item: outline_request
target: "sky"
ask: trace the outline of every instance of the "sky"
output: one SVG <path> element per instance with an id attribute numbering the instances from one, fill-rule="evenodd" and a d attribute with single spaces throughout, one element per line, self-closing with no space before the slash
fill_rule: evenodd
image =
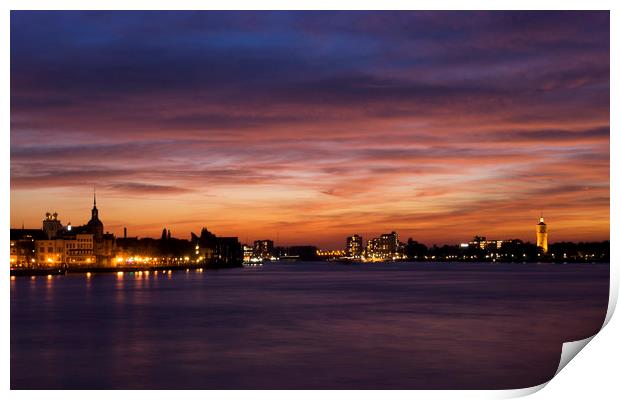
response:
<path id="1" fill-rule="evenodd" d="M 519 238 L 535 242 L 535 226 L 542 211 L 549 226 L 549 241 L 609 240 L 609 105 L 610 99 L 609 12 L 162 12 L 148 11 L 120 12 L 12 11 L 11 16 L 11 227 L 39 227 L 46 211 L 57 211 L 63 223 L 83 224 L 89 220 L 95 184 L 100 218 L 107 231 L 120 235 L 159 237 L 164 226 L 183 239 L 205 227 L 219 236 L 237 236 L 243 242 L 271 237 L 280 245 L 313 244 L 326 248 L 343 248 L 346 236 L 357 233 L 366 239 L 396 230 L 403 241 L 410 237 L 427 245 L 463 242 L 478 234 L 493 239 Z"/>

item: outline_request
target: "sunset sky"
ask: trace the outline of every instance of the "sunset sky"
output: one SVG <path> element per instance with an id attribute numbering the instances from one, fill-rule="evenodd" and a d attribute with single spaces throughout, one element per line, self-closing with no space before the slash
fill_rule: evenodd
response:
<path id="1" fill-rule="evenodd" d="M 11 12 L 11 227 L 39 227 L 46 211 L 57 211 L 63 223 L 83 224 L 89 220 L 94 183 L 97 189 L 97 206 L 106 230 L 121 235 L 125 225 L 130 236 L 159 236 L 164 226 L 183 239 L 203 226 L 220 236 L 238 236 L 242 242 L 271 237 L 281 245 L 312 244 L 327 248 L 343 248 L 345 237 L 357 232 L 366 239 L 393 230 L 429 245 L 468 241 L 475 233 L 494 239 L 518 238 L 535 242 L 535 225 L 542 210 L 549 225 L 549 241 L 609 239 L 609 12 L 59 12 Z"/>

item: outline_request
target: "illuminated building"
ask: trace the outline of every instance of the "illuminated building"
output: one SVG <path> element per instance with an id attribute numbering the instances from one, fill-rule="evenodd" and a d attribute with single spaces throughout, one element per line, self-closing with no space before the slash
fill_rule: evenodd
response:
<path id="1" fill-rule="evenodd" d="M 92 234 L 77 234 L 75 235 L 65 236 L 47 240 L 36 240 L 36 262 L 49 264 L 54 263 L 81 264 L 94 263 L 96 260 L 93 243 L 94 239 Z"/>
<path id="2" fill-rule="evenodd" d="M 36 258 L 37 262 L 50 264 L 57 263 L 65 263 L 65 240 L 62 238 L 54 238 L 56 239 L 41 240 L 37 240 L 35 250 Z"/>
<path id="3" fill-rule="evenodd" d="M 254 250 L 253 246 L 243 244 L 243 260 L 244 262 L 248 262 L 252 259 L 254 254 Z"/>
<path id="4" fill-rule="evenodd" d="M 327 258 L 336 258 L 345 256 L 346 252 L 342 250 L 316 250 L 316 254 L 318 257 Z"/>
<path id="5" fill-rule="evenodd" d="M 487 240 L 486 237 L 480 236 L 475 236 L 468 244 L 468 246 L 460 246 L 463 247 L 469 247 L 477 249 L 488 250 L 496 250 L 501 249 L 502 245 L 504 241 L 502 240 Z"/>
<path id="6" fill-rule="evenodd" d="M 394 231 L 388 234 L 383 234 L 378 237 L 369 240 L 366 247 L 366 258 L 372 260 L 394 260 L 404 258 L 404 244 L 398 240 L 398 234 Z"/>
<path id="7" fill-rule="evenodd" d="M 44 231 L 39 229 L 24 229 L 23 227 L 20 229 L 10 229 L 10 262 L 11 266 L 27 266 L 36 262 L 35 255 L 35 241 L 45 239 L 46 235 Z"/>
<path id="8" fill-rule="evenodd" d="M 115 239 L 113 235 L 108 233 L 103 234 L 104 226 L 98 217 L 98 210 L 96 206 L 96 197 L 93 196 L 93 207 L 91 211 L 91 218 L 86 225 L 72 227 L 70 223 L 65 227 L 62 226 L 57 213 L 47 213 L 43 223 L 43 230 L 47 236 L 47 240 L 35 240 L 35 258 L 38 263 L 52 264 L 56 263 L 71 264 L 96 264 L 102 266 L 110 266 L 115 254 Z"/>
<path id="9" fill-rule="evenodd" d="M 363 241 L 361 236 L 354 234 L 353 236 L 347 237 L 346 242 L 346 256 L 353 258 L 361 258 L 363 251 Z"/>
<path id="10" fill-rule="evenodd" d="M 536 237 L 537 247 L 542 249 L 545 254 L 548 250 L 548 243 L 547 239 L 548 235 L 547 230 L 547 226 L 544 221 L 544 219 L 541 215 L 539 222 L 536 226 Z"/>
<path id="11" fill-rule="evenodd" d="M 265 259 L 271 259 L 274 255 L 274 244 L 272 240 L 258 240 L 254 242 L 254 256 L 258 258 Z"/>
<path id="12" fill-rule="evenodd" d="M 74 236 L 65 238 L 65 261 L 69 264 L 84 264 L 96 262 L 95 248 L 94 246 L 95 240 L 93 234 L 77 234 Z"/>

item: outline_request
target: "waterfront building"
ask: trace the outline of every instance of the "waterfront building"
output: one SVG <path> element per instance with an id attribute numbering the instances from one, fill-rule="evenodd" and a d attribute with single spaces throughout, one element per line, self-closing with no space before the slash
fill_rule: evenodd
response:
<path id="1" fill-rule="evenodd" d="M 85 233 L 81 233 L 70 236 L 65 236 L 65 262 L 68 264 L 87 264 L 96 262 L 95 242 L 95 238 L 93 234 Z"/>
<path id="2" fill-rule="evenodd" d="M 35 240 L 35 259 L 37 263 L 52 264 L 60 263 L 69 265 L 96 264 L 100 266 L 111 266 L 115 253 L 115 237 L 109 233 L 104 233 L 104 225 L 99 219 L 95 194 L 93 200 L 93 207 L 91 211 L 91 218 L 86 225 L 72 227 L 70 223 L 65 227 L 62 226 L 57 213 L 46 213 L 42 230 L 45 234 L 47 240 Z"/>
<path id="3" fill-rule="evenodd" d="M 363 251 L 363 240 L 361 236 L 354 234 L 353 236 L 347 237 L 346 242 L 346 256 L 349 257 L 358 259 L 362 257 Z"/>
<path id="4" fill-rule="evenodd" d="M 237 237 L 218 237 L 214 234 L 203 228 L 199 237 L 193 233 L 191 243 L 195 250 L 194 256 L 196 257 L 198 262 L 211 266 L 228 266 L 241 265 L 243 260 L 243 249 Z"/>
<path id="5" fill-rule="evenodd" d="M 92 234 L 81 233 L 83 234 L 64 235 L 53 239 L 41 240 L 37 240 L 35 249 L 36 259 L 38 263 L 51 264 L 61 263 L 70 265 L 95 263 L 96 260 L 93 243 L 94 243 L 94 238 Z"/>
<path id="6" fill-rule="evenodd" d="M 254 247 L 249 245 L 244 244 L 243 247 L 243 261 L 247 263 L 248 262 L 250 262 L 254 255 Z"/>
<path id="7" fill-rule="evenodd" d="M 404 244 L 399 241 L 397 232 L 394 232 L 383 234 L 378 237 L 369 240 L 366 247 L 366 258 L 373 260 L 391 260 L 402 259 L 404 256 Z"/>
<path id="8" fill-rule="evenodd" d="M 216 237 L 214 256 L 212 264 L 217 265 L 224 265 L 229 266 L 242 264 L 243 256 L 243 251 L 240 243 L 237 237 Z"/>
<path id="9" fill-rule="evenodd" d="M 316 254 L 319 258 L 326 259 L 332 258 L 332 259 L 344 257 L 347 253 L 345 250 L 318 250 L 317 249 Z"/>
<path id="10" fill-rule="evenodd" d="M 504 240 L 488 240 L 483 236 L 475 236 L 467 245 L 461 247 L 467 247 L 475 249 L 488 250 L 497 250 L 501 249 L 502 245 L 504 244 Z"/>
<path id="11" fill-rule="evenodd" d="M 44 231 L 40 229 L 26 229 L 23 228 L 19 229 L 10 229 L 10 266 L 27 266 L 36 262 L 35 245 L 35 240 L 42 240 L 47 237 Z"/>
<path id="12" fill-rule="evenodd" d="M 270 259 L 274 257 L 274 242 L 271 240 L 255 240 L 254 243 L 254 256 L 261 259 Z"/>
<path id="13" fill-rule="evenodd" d="M 36 260 L 40 263 L 50 264 L 61 263 L 65 263 L 65 240 L 62 238 L 53 238 L 55 239 L 38 240 L 36 241 L 35 248 Z"/>
<path id="14" fill-rule="evenodd" d="M 548 233 L 547 226 L 542 215 L 540 216 L 539 222 L 536 226 L 536 239 L 537 247 L 542 249 L 543 253 L 547 253 L 548 249 Z"/>

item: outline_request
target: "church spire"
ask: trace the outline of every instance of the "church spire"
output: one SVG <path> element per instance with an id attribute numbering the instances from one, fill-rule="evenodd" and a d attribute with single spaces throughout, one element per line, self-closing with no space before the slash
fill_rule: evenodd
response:
<path id="1" fill-rule="evenodd" d="M 91 212 L 92 216 L 91 219 L 93 220 L 97 220 L 98 218 L 98 211 L 96 205 L 96 187 L 97 186 L 93 185 L 93 207 Z"/>

